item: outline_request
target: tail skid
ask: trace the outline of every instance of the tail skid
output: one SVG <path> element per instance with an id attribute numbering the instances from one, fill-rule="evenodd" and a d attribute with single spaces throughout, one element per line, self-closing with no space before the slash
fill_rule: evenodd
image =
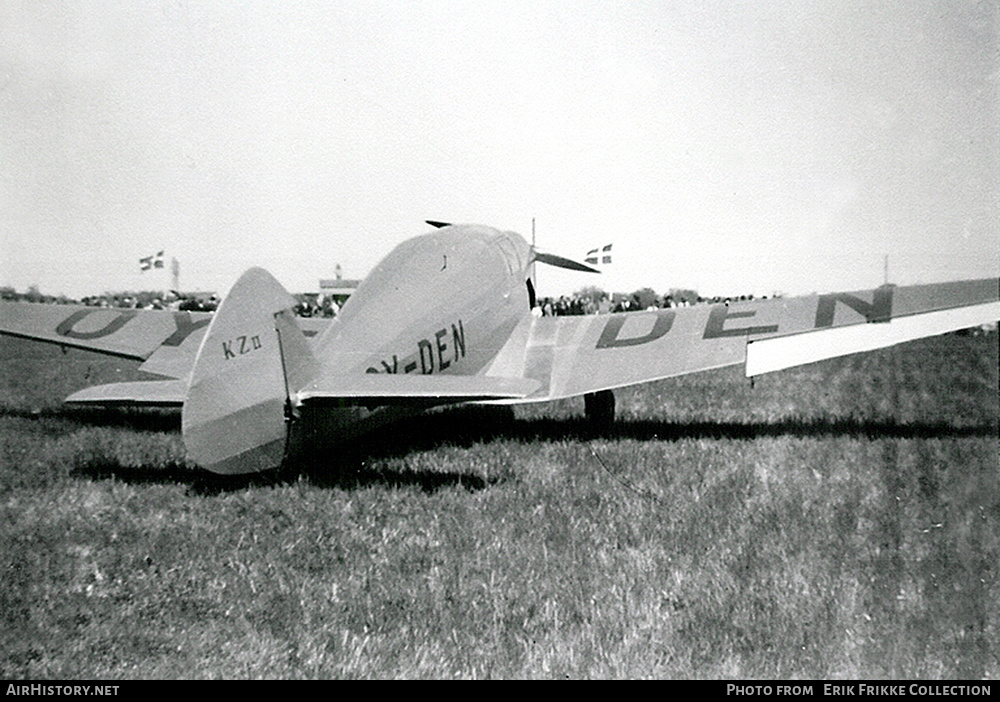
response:
<path id="1" fill-rule="evenodd" d="M 182 411 L 183 438 L 189 457 L 204 468 L 216 473 L 233 474 L 256 472 L 278 467 L 287 453 L 291 406 L 290 395 L 311 379 L 318 367 L 309 345 L 296 324 L 291 311 L 296 302 L 273 277 L 261 268 L 252 268 L 240 277 L 215 314 L 202 342 L 191 376 Z"/>

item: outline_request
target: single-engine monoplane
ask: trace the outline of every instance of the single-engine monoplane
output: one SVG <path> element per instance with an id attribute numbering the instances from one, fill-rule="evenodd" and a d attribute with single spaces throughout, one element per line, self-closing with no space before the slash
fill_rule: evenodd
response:
<path id="1" fill-rule="evenodd" d="M 265 269 L 251 268 L 238 279 L 215 313 L 122 309 L 0 302 L 0 333 L 141 360 L 140 370 L 167 378 L 88 387 L 65 400 L 80 405 L 181 407 L 183 439 L 190 458 L 205 469 L 227 475 L 273 469 L 308 446 L 353 439 L 406 415 L 437 406 L 460 403 L 515 404 L 584 396 L 587 416 L 600 425 L 613 421 L 615 388 L 737 364 L 750 376 L 996 321 L 1000 316 L 1000 282 L 997 278 L 911 286 L 887 285 L 871 290 L 585 316 L 543 317 L 533 315 L 532 267 L 538 262 L 583 271 L 594 270 L 574 261 L 535 250 L 518 234 L 482 226 L 430 222 L 436 229 L 400 244 L 371 271 L 333 320 L 295 318 L 295 300 Z"/>

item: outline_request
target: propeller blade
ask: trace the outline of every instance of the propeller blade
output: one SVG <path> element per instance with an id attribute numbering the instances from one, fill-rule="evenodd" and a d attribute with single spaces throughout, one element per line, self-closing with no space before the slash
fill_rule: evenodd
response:
<path id="1" fill-rule="evenodd" d="M 600 273 L 600 271 L 584 264 L 562 257 L 551 254 L 535 251 L 534 256 L 534 260 L 553 266 L 576 271 Z"/>

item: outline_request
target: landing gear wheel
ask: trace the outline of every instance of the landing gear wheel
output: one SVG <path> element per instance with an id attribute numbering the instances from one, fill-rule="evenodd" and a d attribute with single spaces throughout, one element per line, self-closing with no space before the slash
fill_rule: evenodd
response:
<path id="1" fill-rule="evenodd" d="M 615 398 L 612 390 L 605 390 L 584 395 L 585 409 L 585 414 L 591 430 L 596 433 L 607 432 L 613 426 L 615 411 Z"/>

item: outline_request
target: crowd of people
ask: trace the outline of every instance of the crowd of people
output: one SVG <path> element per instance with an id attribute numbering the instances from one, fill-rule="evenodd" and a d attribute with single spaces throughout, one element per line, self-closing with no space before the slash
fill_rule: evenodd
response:
<path id="1" fill-rule="evenodd" d="M 205 312 L 212 312 L 218 307 L 219 301 L 215 295 L 195 296 L 187 296 L 165 295 L 153 293 L 107 293 L 103 295 L 83 297 L 78 304 L 95 307 L 137 309 L 170 310 Z"/>
<path id="2" fill-rule="evenodd" d="M 585 315 L 636 311 L 661 308 L 685 307 L 697 304 L 713 304 L 755 299 L 753 295 L 742 295 L 738 297 L 703 297 L 691 290 L 675 290 L 660 296 L 648 287 L 629 294 L 621 293 L 609 294 L 595 288 L 588 288 L 569 295 L 539 298 L 534 313 L 541 316 Z M 188 295 L 150 291 L 140 292 L 108 293 L 83 297 L 79 300 L 41 294 L 34 286 L 25 293 L 18 293 L 12 288 L 3 286 L 0 290 L 0 297 L 5 300 L 63 304 L 81 304 L 95 307 L 137 309 L 156 309 L 207 312 L 216 310 L 220 300 L 213 294 Z M 343 300 L 330 295 L 303 293 L 295 296 L 298 303 L 295 310 L 297 316 L 330 318 L 337 315 Z"/>
<path id="3" fill-rule="evenodd" d="M 295 309 L 295 315 L 302 317 L 309 317 L 330 318 L 334 317 L 339 313 L 340 305 L 332 295 L 301 294 L 296 296 L 298 303 Z"/>
<path id="4" fill-rule="evenodd" d="M 64 295 L 54 296 L 41 293 L 34 285 L 27 292 L 19 293 L 10 286 L 5 286 L 0 289 L 0 296 L 3 300 L 51 304 L 79 304 L 91 307 L 135 309 L 177 310 L 210 312 L 215 310 L 220 302 L 215 294 L 198 294 L 188 295 L 155 291 L 105 293 L 100 295 L 90 295 L 75 300 Z"/>
<path id="5" fill-rule="evenodd" d="M 611 295 L 601 292 L 597 294 L 591 291 L 581 291 L 570 296 L 544 297 L 538 300 L 536 315 L 544 316 L 554 316 L 600 314 L 615 312 L 626 312 L 665 308 L 686 307 L 699 304 L 715 304 L 756 299 L 754 295 L 741 295 L 737 297 L 702 297 L 691 291 L 681 291 L 660 296 L 650 289 L 643 289 L 630 294 L 619 293 Z"/>
<path id="6" fill-rule="evenodd" d="M 214 311 L 220 303 L 218 296 L 211 293 L 184 294 L 171 292 L 167 293 L 153 291 L 109 293 L 86 296 L 79 299 L 70 298 L 64 295 L 54 296 L 40 293 L 34 285 L 26 292 L 20 293 L 10 286 L 2 286 L 0 290 L 0 299 L 9 301 L 51 304 L 79 304 L 91 307 L 127 309 L 142 309 L 208 312 Z M 303 317 L 335 317 L 344 299 L 333 295 L 302 293 L 294 296 L 297 302 L 295 309 L 297 315 Z"/>

